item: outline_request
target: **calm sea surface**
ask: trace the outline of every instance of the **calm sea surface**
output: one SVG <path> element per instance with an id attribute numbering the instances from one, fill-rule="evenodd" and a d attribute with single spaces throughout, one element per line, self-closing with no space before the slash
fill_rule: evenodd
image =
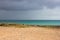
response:
<path id="1" fill-rule="evenodd" d="M 0 20 L 0 23 L 11 23 L 22 24 L 27 24 L 38 25 L 60 25 L 60 20 Z"/>

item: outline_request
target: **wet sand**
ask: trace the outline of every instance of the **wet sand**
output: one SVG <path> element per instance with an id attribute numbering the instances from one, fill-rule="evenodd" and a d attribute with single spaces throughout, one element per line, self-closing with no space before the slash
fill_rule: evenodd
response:
<path id="1" fill-rule="evenodd" d="M 60 40 L 60 29 L 56 29 L 46 28 L 39 27 L 41 28 L 38 27 L 34 27 L 26 28 L 21 28 L 9 27 L 0 27 L 0 40 Z"/>

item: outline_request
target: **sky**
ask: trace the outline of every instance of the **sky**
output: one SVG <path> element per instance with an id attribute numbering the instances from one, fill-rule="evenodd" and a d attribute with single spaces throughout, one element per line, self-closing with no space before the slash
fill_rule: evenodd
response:
<path id="1" fill-rule="evenodd" d="M 60 20 L 60 0 L 0 0 L 0 20 Z"/>

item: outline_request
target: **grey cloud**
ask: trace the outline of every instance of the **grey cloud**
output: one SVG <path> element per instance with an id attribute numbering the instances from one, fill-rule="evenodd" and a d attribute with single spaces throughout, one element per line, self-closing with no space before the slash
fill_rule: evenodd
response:
<path id="1" fill-rule="evenodd" d="M 53 8 L 57 6 L 60 6 L 60 1 L 58 0 L 0 0 L 0 9 L 3 10 L 32 10 L 39 9 L 43 9 L 44 5 L 45 6 L 48 8 Z M 57 2 L 56 3 L 56 1 L 57 1 Z"/>
<path id="2" fill-rule="evenodd" d="M 51 9 L 44 8 L 43 10 L 34 10 L 22 11 L 12 11 L 0 10 L 0 20 L 60 20 L 60 10 L 59 12 L 60 8 L 59 6 L 59 8 Z"/>

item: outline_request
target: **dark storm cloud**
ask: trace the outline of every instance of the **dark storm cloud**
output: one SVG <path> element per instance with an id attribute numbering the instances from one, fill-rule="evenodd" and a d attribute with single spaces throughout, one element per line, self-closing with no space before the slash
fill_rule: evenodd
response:
<path id="1" fill-rule="evenodd" d="M 37 19 L 35 20 L 40 19 L 38 20 L 42 19 L 44 20 L 47 19 L 60 19 L 60 0 L 0 0 L 0 20 L 32 20 Z"/>
<path id="2" fill-rule="evenodd" d="M 60 6 L 60 0 L 0 0 L 0 10 L 32 10 L 39 9 L 43 9 L 44 5 L 45 6 L 48 8 L 53 8 L 57 6 Z"/>

